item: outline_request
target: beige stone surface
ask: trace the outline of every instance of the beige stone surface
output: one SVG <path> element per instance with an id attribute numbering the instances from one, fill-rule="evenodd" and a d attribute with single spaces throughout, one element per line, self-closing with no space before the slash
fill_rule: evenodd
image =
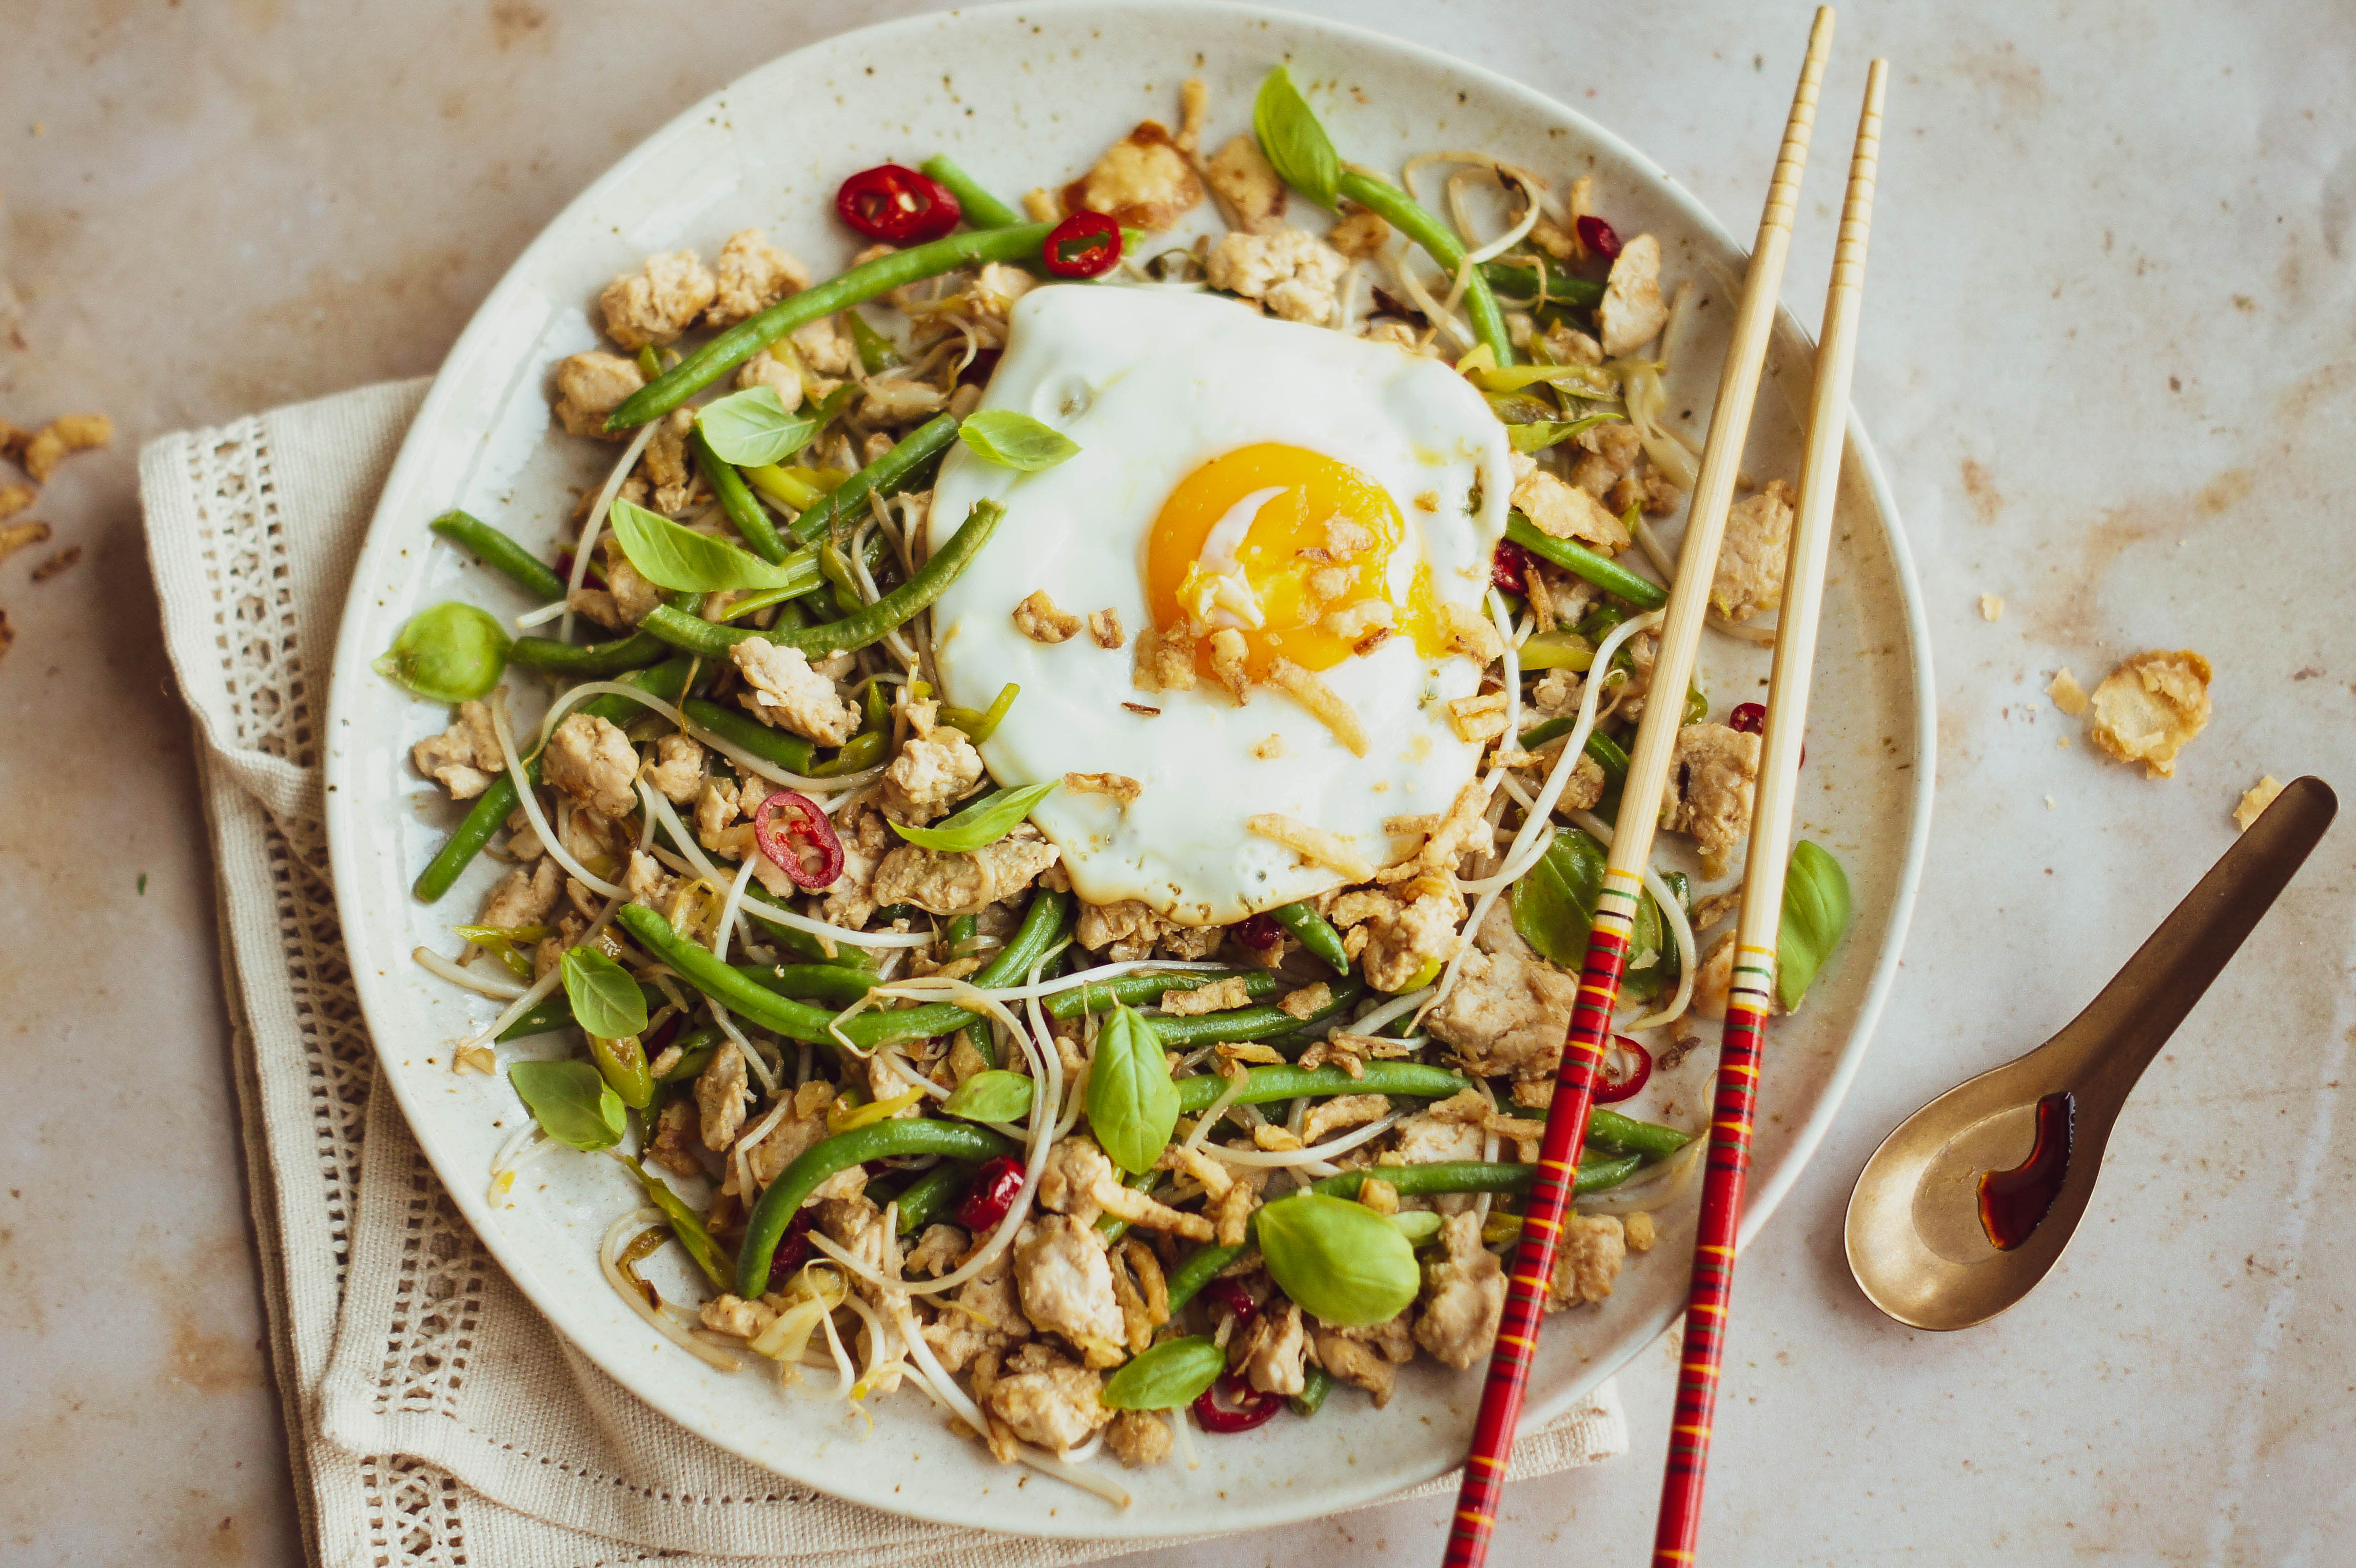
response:
<path id="1" fill-rule="evenodd" d="M 1838 156 L 1867 58 L 1895 62 L 1858 403 L 1892 478 L 1930 605 L 1943 715 L 1933 858 L 1902 980 L 1840 1125 L 1744 1263 L 1717 1434 L 1707 1544 L 1713 1562 L 2328 1563 L 2353 1535 L 2356 1176 L 2346 1124 L 2355 853 L 2342 827 L 2191 1019 L 2126 1113 L 2081 1239 L 2039 1294 L 1994 1325 L 1947 1338 L 1904 1332 L 1874 1315 L 1847 1277 L 1838 1227 L 1849 1178 L 1881 1133 L 1925 1097 L 2057 1028 L 2233 837 L 2232 805 L 2256 771 L 2356 782 L 2356 650 L 2340 604 L 2356 573 L 2346 512 L 2356 400 L 2356 159 L 2348 131 L 2356 17 L 2323 2 L 2223 8 L 2100 1 L 2067 12 L 1984 4 L 1845 17 L 1786 296 L 1812 320 L 1829 254 Z M 114 416 L 116 446 L 69 460 L 35 509 L 84 560 L 35 585 L 36 551 L 0 564 L 0 601 L 18 639 L 0 664 L 0 960 L 16 1134 L 0 1153 L 0 1556 L 23 1562 L 283 1563 L 300 1555 L 260 1334 L 185 717 L 169 693 L 134 519 L 131 454 L 146 435 L 371 380 L 430 371 L 507 260 L 587 180 L 666 117 L 753 62 L 905 5 L 200 3 L 8 6 L 0 54 L 0 416 L 27 425 L 80 408 Z M 1447 48 L 1549 91 L 1628 135 L 1745 232 L 1774 145 L 1802 21 L 1723 0 L 1604 19 L 1539 4 L 1344 6 L 1310 5 Z M 1515 1489 L 1497 1540 L 1498 1563 L 1638 1559 L 1649 1531 L 1674 1358 L 1664 1344 L 1622 1380 L 1637 1447 L 1622 1463 Z M 2042 694 L 2050 675 L 2155 646 L 2199 648 L 2216 664 L 2216 718 L 2167 781 L 2102 764 Z M 1193 1563 L 1433 1562 L 1446 1509 L 1420 1503 L 1183 1554 Z"/>

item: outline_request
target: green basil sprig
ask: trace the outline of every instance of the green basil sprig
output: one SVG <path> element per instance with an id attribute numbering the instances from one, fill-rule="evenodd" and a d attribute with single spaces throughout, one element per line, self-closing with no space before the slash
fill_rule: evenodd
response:
<path id="1" fill-rule="evenodd" d="M 1282 65 L 1269 74 L 1256 98 L 1253 117 L 1255 134 L 1269 162 L 1285 182 L 1327 209 L 1336 207 L 1341 169 L 1339 156 L 1331 140 Z"/>
<path id="2" fill-rule="evenodd" d="M 894 831 L 907 842 L 942 853 L 969 853 L 1003 839 L 1057 784 L 1054 783 L 1000 789 L 931 827 L 914 827 L 893 822 Z"/>
<path id="3" fill-rule="evenodd" d="M 787 410 L 775 388 L 765 385 L 731 394 L 702 407 L 696 415 L 697 426 L 715 455 L 734 467 L 761 467 L 782 462 L 807 445 L 820 426 L 814 413 Z"/>
<path id="4" fill-rule="evenodd" d="M 1226 1353 L 1211 1337 L 1199 1336 L 1166 1340 L 1147 1348 L 1108 1378 L 1099 1393 L 1100 1402 L 1110 1409 L 1157 1411 L 1189 1405 L 1211 1386 L 1225 1369 Z"/>
<path id="5" fill-rule="evenodd" d="M 1160 1043 L 1141 1015 L 1125 1005 L 1116 1005 L 1098 1035 L 1086 1096 L 1087 1113 L 1097 1140 L 1114 1162 L 1132 1175 L 1151 1171 L 1172 1136 L 1180 1110 L 1180 1097 Z"/>
<path id="6" fill-rule="evenodd" d="M 1794 847 L 1787 869 L 1782 903 L 1777 955 L 1777 992 L 1785 1011 L 1795 1010 L 1821 967 L 1846 933 L 1853 913 L 1850 888 L 1843 868 L 1831 854 L 1809 841 L 1800 841 Z"/>
<path id="7" fill-rule="evenodd" d="M 1012 1122 L 1021 1121 L 1030 1111 L 1033 1094 L 1033 1080 L 1024 1075 L 998 1069 L 975 1073 L 948 1096 L 941 1108 L 947 1114 L 983 1122 Z"/>
<path id="8" fill-rule="evenodd" d="M 819 577 L 810 556 L 801 552 L 775 565 L 720 539 L 695 532 L 617 497 L 608 515 L 614 532 L 630 564 L 648 580 L 664 588 L 699 593 L 818 586 Z"/>
<path id="9" fill-rule="evenodd" d="M 497 684 L 504 670 L 512 639 L 497 618 L 476 607 L 454 601 L 435 605 L 411 618 L 373 666 L 379 673 L 433 701 L 455 703 L 481 697 Z"/>
<path id="10" fill-rule="evenodd" d="M 980 410 L 969 416 L 958 428 L 958 439 L 980 457 L 997 465 L 1023 471 L 1037 471 L 1058 465 L 1081 451 L 1076 443 L 1032 416 L 1011 409 Z"/>
<path id="11" fill-rule="evenodd" d="M 645 996 L 637 983 L 616 960 L 594 947 L 580 946 L 566 950 L 560 963 L 562 982 L 576 1023 L 589 1035 L 611 1040 L 637 1036 L 648 1028 L 648 1016 Z"/>
<path id="12" fill-rule="evenodd" d="M 519 1062 L 509 1068 L 510 1084 L 550 1137 L 583 1152 L 594 1152 L 618 1144 L 625 1130 L 626 1114 L 623 1102 L 593 1066 L 579 1060 Z"/>
<path id="13" fill-rule="evenodd" d="M 1414 1301 L 1422 1279 L 1408 1239 L 1392 1220 L 1355 1201 L 1305 1192 L 1265 1206 L 1256 1216 L 1256 1233 L 1269 1276 L 1286 1294 L 1312 1316 L 1341 1326 L 1364 1326 L 1389 1321 Z"/>

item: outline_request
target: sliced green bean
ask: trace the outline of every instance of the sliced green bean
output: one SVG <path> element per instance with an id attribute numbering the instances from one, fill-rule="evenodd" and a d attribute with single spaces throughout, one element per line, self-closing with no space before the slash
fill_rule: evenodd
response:
<path id="1" fill-rule="evenodd" d="M 1035 893 L 1017 930 L 996 958 L 970 979 L 979 989 L 995 989 L 1023 983 L 1031 967 L 1067 933 L 1071 918 L 1071 896 L 1042 888 Z M 869 1011 L 841 1023 L 842 1034 L 862 1051 L 885 1043 L 941 1036 L 982 1021 L 979 1015 L 953 1004 L 934 1003 L 905 1009 Z"/>
<path id="2" fill-rule="evenodd" d="M 972 1176 L 972 1166 L 968 1163 L 946 1161 L 921 1175 L 898 1197 L 898 1235 L 917 1235 L 923 1229 L 948 1210 L 959 1192 Z"/>
<path id="3" fill-rule="evenodd" d="M 670 1043 L 681 1052 L 677 1061 L 668 1069 L 656 1077 L 657 1085 L 663 1086 L 691 1080 L 699 1076 L 716 1051 L 717 1047 L 725 1036 L 716 1026 L 705 1025 L 684 1032 Z"/>
<path id="4" fill-rule="evenodd" d="M 863 514 L 870 493 L 887 498 L 898 492 L 919 467 L 954 442 L 959 423 L 954 415 L 942 413 L 910 432 L 887 452 L 806 508 L 787 526 L 798 541 L 813 541 L 840 517 Z"/>
<path id="5" fill-rule="evenodd" d="M 681 1245 L 715 1289 L 725 1290 L 733 1275 L 734 1261 L 725 1249 L 708 1232 L 702 1214 L 689 1206 L 667 1183 L 648 1173 L 637 1160 L 625 1154 L 616 1156 L 638 1178 L 649 1200 L 662 1212 Z"/>
<path id="6" fill-rule="evenodd" d="M 421 901 L 432 904 L 446 894 L 461 874 L 519 805 L 519 789 L 511 774 L 504 772 L 481 794 L 413 884 L 413 895 Z M 691 661 L 681 657 L 637 671 L 623 680 L 667 701 L 676 701 L 686 686 Z M 610 722 L 624 722 L 640 710 L 640 705 L 625 697 L 609 693 L 582 703 L 575 711 L 606 718 Z M 537 757 L 527 763 L 526 771 L 536 784 L 540 777 Z"/>
<path id="7" fill-rule="evenodd" d="M 1289 1402 L 1295 1414 L 1305 1418 L 1315 1416 L 1335 1386 L 1334 1379 L 1321 1367 L 1312 1365 L 1303 1368 L 1303 1391 L 1291 1397 Z"/>
<path id="8" fill-rule="evenodd" d="M 768 512 L 753 493 L 737 469 L 715 454 L 699 426 L 691 432 L 690 444 L 697 463 L 729 519 L 752 552 L 773 565 L 786 562 L 787 548 L 778 537 Z"/>
<path id="9" fill-rule="evenodd" d="M 1497 261 L 1482 263 L 1479 270 L 1494 289 L 1514 296 L 1514 303 L 1536 307 L 1541 300 L 1590 307 L 1600 303 L 1606 290 L 1606 284 L 1573 276 L 1542 256 L 1535 267 Z"/>
<path id="10" fill-rule="evenodd" d="M 1333 985 L 1330 1004 L 1305 1019 L 1297 1018 L 1271 1004 L 1189 1017 L 1152 1015 L 1145 1021 L 1158 1040 L 1165 1047 L 1181 1047 L 1213 1042 L 1243 1042 L 1266 1039 L 1299 1031 L 1312 1029 L 1333 1019 L 1352 1006 L 1365 994 L 1365 985 L 1355 979 L 1344 979 Z"/>
<path id="11" fill-rule="evenodd" d="M 744 714 L 700 698 L 690 698 L 680 705 L 690 722 L 758 758 L 794 773 L 808 774 L 813 763 L 813 744 L 800 736 L 766 725 Z"/>
<path id="12" fill-rule="evenodd" d="M 1290 983 L 1269 971 L 1234 969 L 1223 971 L 1186 971 L 1132 974 L 1057 993 L 1045 1001 L 1045 1010 L 1051 1017 L 1063 1021 L 1088 1013 L 1108 1011 L 1116 1004 L 1130 1006 L 1151 1004 L 1165 992 L 1194 990 L 1232 978 L 1243 978 L 1248 994 L 1256 1000 L 1290 988 Z M 1233 1017 L 1233 1012 L 1201 1016 Z"/>
<path id="13" fill-rule="evenodd" d="M 936 155 L 919 166 L 921 171 L 949 190 L 957 198 L 966 221 L 976 230 L 1005 229 L 1023 222 L 1023 215 L 983 187 L 946 155 Z"/>
<path id="14" fill-rule="evenodd" d="M 887 254 L 784 299 L 757 315 L 722 332 L 626 399 L 606 420 L 607 432 L 634 428 L 669 413 L 770 344 L 809 323 L 904 285 L 982 262 L 1015 262 L 1036 254 L 1054 224 L 1033 223 L 1001 229 L 965 231 Z"/>
<path id="15" fill-rule="evenodd" d="M 958 1160 L 976 1162 L 1012 1152 L 1016 1146 L 1004 1137 L 969 1123 L 918 1118 L 893 1118 L 826 1138 L 803 1153 L 764 1190 L 749 1215 L 737 1262 L 736 1294 L 755 1300 L 766 1292 L 776 1249 L 793 1217 L 814 1190 L 828 1178 L 853 1165 L 892 1156 L 933 1154 Z"/>
<path id="16" fill-rule="evenodd" d="M 873 977 L 857 971 L 822 962 L 787 965 L 739 964 L 732 967 L 756 984 L 787 997 L 840 1010 L 862 1000 L 871 988 Z"/>
<path id="17" fill-rule="evenodd" d="M 1553 539 L 1537 529 L 1519 511 L 1509 512 L 1505 537 L 1528 551 L 1580 576 L 1601 588 L 1647 610 L 1661 607 L 1666 601 L 1666 590 L 1572 541 Z"/>
<path id="18" fill-rule="evenodd" d="M 428 524 L 433 532 L 470 552 L 543 601 L 565 598 L 568 585 L 555 571 L 498 529 L 455 508 Z"/>
<path id="19" fill-rule="evenodd" d="M 1339 972 L 1347 973 L 1350 965 L 1339 932 L 1308 902 L 1301 901 L 1269 911 L 1272 918 L 1314 956 Z"/>
<path id="20" fill-rule="evenodd" d="M 1427 252 L 1452 283 L 1463 270 L 1467 253 L 1461 241 L 1450 228 L 1401 188 L 1366 174 L 1345 168 L 1337 182 L 1339 193 L 1383 217 Z M 1492 349 L 1499 367 L 1515 363 L 1509 333 L 1488 279 L 1477 266 L 1466 276 L 1463 302 L 1476 337 Z"/>
<path id="21" fill-rule="evenodd" d="M 1245 1087 L 1230 1104 L 1258 1104 L 1302 1097 L 1321 1097 L 1349 1093 L 1382 1093 L 1405 1097 L 1437 1099 L 1447 1098 L 1472 1087 L 1471 1080 L 1449 1069 L 1422 1063 L 1380 1059 L 1364 1063 L 1364 1077 L 1354 1077 L 1338 1066 L 1304 1069 L 1290 1064 L 1253 1067 L 1247 1071 Z M 1218 1101 L 1229 1086 L 1227 1078 L 1205 1072 L 1177 1079 L 1181 1112 L 1198 1115 Z"/>
<path id="22" fill-rule="evenodd" d="M 856 613 L 839 620 L 800 630 L 774 630 L 766 634 L 754 629 L 715 625 L 663 605 L 648 614 L 642 628 L 688 651 L 712 658 L 724 657 L 731 647 L 750 638 L 766 636 L 772 644 L 814 655 L 863 648 L 880 639 L 925 610 L 958 577 L 991 536 L 1004 514 L 1003 505 L 987 499 L 977 501 L 955 534 L 909 580 Z"/>
<path id="23" fill-rule="evenodd" d="M 678 935 L 660 913 L 639 903 L 624 904 L 616 913 L 616 921 L 648 953 L 675 971 L 697 991 L 762 1026 L 796 1040 L 818 1044 L 835 1044 L 828 1027 L 834 1016 L 830 1011 L 786 998 L 746 978 L 706 949 Z"/>

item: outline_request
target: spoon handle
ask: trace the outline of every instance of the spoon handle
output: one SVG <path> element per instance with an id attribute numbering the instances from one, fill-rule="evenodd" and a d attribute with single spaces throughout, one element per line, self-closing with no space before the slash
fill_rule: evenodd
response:
<path id="1" fill-rule="evenodd" d="M 2223 855 L 2063 1034 L 2069 1050 L 2084 1061 L 2086 1088 L 2106 1087 L 2120 1101 L 2263 918 L 2323 834 L 2336 812 L 2336 796 L 2320 779 L 2308 775 L 2294 780 Z"/>

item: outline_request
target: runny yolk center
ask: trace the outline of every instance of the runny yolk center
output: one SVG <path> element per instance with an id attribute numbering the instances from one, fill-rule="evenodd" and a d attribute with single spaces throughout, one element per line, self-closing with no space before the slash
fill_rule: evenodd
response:
<path id="1" fill-rule="evenodd" d="M 1157 516 L 1147 544 L 1147 598 L 1157 629 L 1165 639 L 1191 639 L 1200 670 L 1210 672 L 1212 634 L 1230 628 L 1242 635 L 1249 677 L 1262 680 L 1280 656 L 1312 671 L 1323 671 L 1395 634 L 1409 636 L 1427 656 L 1440 651 L 1428 565 L 1418 561 L 1403 602 L 1393 596 L 1389 569 L 1408 533 L 1398 509 L 1383 488 L 1352 467 L 1298 446 L 1262 443 L 1226 454 L 1194 471 L 1174 489 Z"/>

